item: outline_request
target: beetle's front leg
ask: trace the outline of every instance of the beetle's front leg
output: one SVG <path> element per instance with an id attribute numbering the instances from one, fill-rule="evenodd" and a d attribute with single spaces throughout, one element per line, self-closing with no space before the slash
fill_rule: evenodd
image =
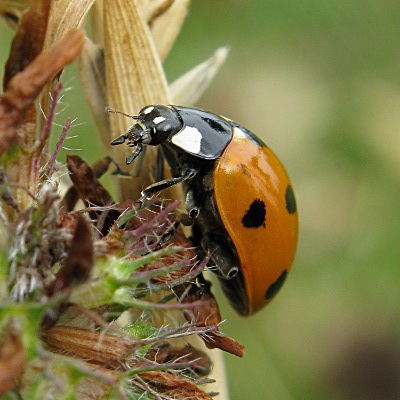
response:
<path id="1" fill-rule="evenodd" d="M 143 202 L 154 194 L 161 191 L 165 189 L 173 186 L 186 180 L 191 179 L 198 173 L 197 169 L 188 168 L 184 170 L 182 175 L 178 177 L 169 178 L 153 184 L 149 186 L 141 192 L 142 196 L 138 201 L 142 204 Z"/>

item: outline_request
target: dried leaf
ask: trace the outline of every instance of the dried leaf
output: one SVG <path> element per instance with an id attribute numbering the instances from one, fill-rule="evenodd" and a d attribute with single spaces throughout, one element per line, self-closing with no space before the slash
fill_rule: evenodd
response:
<path id="1" fill-rule="evenodd" d="M 3 88 L 6 89 L 10 79 L 18 73 L 24 70 L 29 63 L 42 51 L 44 42 L 50 5 L 50 0 L 46 0 L 39 2 L 34 2 L 31 7 L 24 12 L 20 22 L 19 28 L 13 41 L 13 42 L 9 58 L 6 63 L 5 72 L 3 83 Z"/>
<path id="2" fill-rule="evenodd" d="M 95 0 L 58 0 L 52 2 L 49 18 L 44 48 L 50 47 L 55 43 L 62 39 L 71 29 L 75 29 L 81 27 L 87 14 Z"/>
<path id="3" fill-rule="evenodd" d="M 92 234 L 91 227 L 87 221 L 82 215 L 78 214 L 76 224 L 74 235 L 67 255 L 62 266 L 56 275 L 55 279 L 49 288 L 49 291 L 51 295 L 87 280 L 90 274 L 94 261 L 94 256 Z"/>
<path id="4" fill-rule="evenodd" d="M 78 193 L 81 200 L 85 202 L 87 207 L 92 205 L 101 206 L 109 205 L 112 200 L 110 195 L 106 189 L 101 184 L 98 180 L 92 168 L 82 159 L 76 155 L 67 155 L 67 166 L 70 173 L 70 177 Z"/>
<path id="5" fill-rule="evenodd" d="M 185 296 L 181 298 L 181 302 L 188 303 L 193 303 L 198 302 L 200 306 L 185 310 L 184 314 L 187 321 L 194 323 L 198 326 L 218 326 L 221 322 L 221 318 L 218 305 L 210 289 L 212 285 L 202 277 L 199 277 L 198 282 L 191 285 Z"/>
<path id="6" fill-rule="evenodd" d="M 90 166 L 82 159 L 76 155 L 67 155 L 67 167 L 70 173 L 70 177 L 81 200 L 84 201 L 87 207 L 94 206 L 110 206 L 112 203 L 112 198 L 108 192 L 97 179 L 96 174 Z M 106 234 L 112 224 L 119 215 L 119 212 L 110 209 L 104 219 L 101 231 L 102 234 Z M 94 210 L 89 212 L 91 219 L 96 222 L 102 215 L 104 211 L 98 211 Z"/>
<path id="7" fill-rule="evenodd" d="M 218 304 L 210 290 L 211 284 L 200 277 L 198 280 L 201 283 L 192 284 L 184 297 L 180 301 L 196 304 L 200 305 L 184 310 L 184 315 L 187 321 L 194 323 L 197 327 L 217 326 L 220 324 L 221 320 Z M 208 332 L 210 333 L 200 335 L 208 348 L 218 348 L 239 357 L 244 357 L 244 346 L 232 339 L 217 332 Z"/>
<path id="8" fill-rule="evenodd" d="M 57 352 L 78 357 L 89 362 L 103 365 L 110 364 L 125 360 L 132 351 L 132 343 L 128 340 L 120 337 L 99 332 L 75 327 L 63 326 L 54 326 L 45 332 L 43 336 L 44 341 Z"/>
<path id="9" fill-rule="evenodd" d="M 10 54 L 6 64 L 3 85 L 5 92 L 0 101 L 0 133 L 1 137 L 0 154 L 7 151 L 12 141 L 18 137 L 21 147 L 29 148 L 33 145 L 36 135 L 36 109 L 34 103 L 45 83 L 41 83 L 39 87 L 33 87 L 36 82 L 30 80 L 29 74 L 17 77 L 23 71 L 30 67 L 29 72 L 38 65 L 38 59 L 44 63 L 40 66 L 43 72 L 47 68 L 43 65 L 46 60 L 37 56 L 42 52 L 49 9 L 49 0 L 41 2 L 37 2 L 24 12 L 11 48 Z M 36 183 L 36 173 L 28 168 L 20 169 L 22 165 L 31 165 L 32 156 L 26 155 L 23 157 L 17 157 L 14 163 L 15 167 L 5 163 L 5 167 L 10 177 L 11 181 L 16 182 L 24 186 L 29 190 L 33 188 Z M 17 201 L 22 209 L 31 204 L 31 199 L 18 192 Z M 51 76 L 47 76 L 45 80 L 50 80 Z"/>
<path id="10" fill-rule="evenodd" d="M 209 395 L 198 388 L 194 382 L 186 378 L 180 377 L 167 372 L 155 371 L 148 371 L 140 374 L 140 377 L 146 381 L 151 387 L 155 388 L 164 394 L 169 395 L 173 398 L 179 400 L 185 400 L 189 399 L 196 400 L 213 400 Z"/>
<path id="11" fill-rule="evenodd" d="M 77 31 L 72 31 L 57 45 L 43 52 L 36 58 L 21 72 L 11 79 L 4 94 L 0 98 L 0 155 L 7 151 L 11 143 L 16 137 L 18 130 L 27 113 L 33 105 L 35 100 L 38 96 L 45 85 L 49 81 L 66 65 L 75 60 L 82 48 L 83 44 L 83 36 L 81 32 Z"/>
<path id="12" fill-rule="evenodd" d="M 211 332 L 206 335 L 201 335 L 201 336 L 205 343 L 207 347 L 212 349 L 217 348 L 224 351 L 241 358 L 243 358 L 245 354 L 245 347 L 232 338 L 225 336 L 216 332 Z"/>
<path id="13" fill-rule="evenodd" d="M 198 65 L 180 77 L 170 85 L 170 93 L 174 100 L 174 104 L 189 105 L 194 105 L 211 83 L 217 73 L 222 66 L 228 54 L 228 49 L 225 47 L 221 47 L 209 59 Z"/>
<path id="14" fill-rule="evenodd" d="M 153 12 L 153 13 L 148 20 L 157 50 L 161 59 L 164 60 L 170 51 L 182 27 L 184 21 L 188 12 L 189 4 L 189 0 L 175 0 L 171 7 L 166 7 L 161 11 L 157 9 L 158 13 Z"/>
<path id="15" fill-rule="evenodd" d="M 110 143 L 112 139 L 108 113 L 104 112 L 105 107 L 108 105 L 107 100 L 107 90 L 105 77 L 104 50 L 94 43 L 87 37 L 85 39 L 85 45 L 79 59 L 78 66 L 82 84 L 85 94 L 87 100 L 96 123 L 97 128 L 99 132 L 100 143 L 104 154 L 110 153 Z"/>
<path id="16" fill-rule="evenodd" d="M 78 214 L 75 223 L 75 229 L 70 248 L 61 268 L 56 274 L 55 278 L 47 288 L 47 292 L 49 296 L 57 295 L 69 289 L 78 284 L 82 283 L 88 279 L 94 262 L 94 255 L 91 226 L 82 215 Z M 67 307 L 67 303 L 68 299 L 66 299 L 55 308 L 48 312 L 42 323 L 42 329 L 47 329 L 58 321 L 59 316 Z"/>
<path id="17" fill-rule="evenodd" d="M 48 23 L 44 45 L 44 49 L 49 48 L 62 39 L 70 30 L 79 28 L 81 27 L 90 8 L 95 0 L 58 0 L 56 1 L 51 1 L 51 6 Z M 46 115 L 48 108 L 50 99 L 46 94 L 41 101 L 42 109 Z M 50 82 L 44 90 L 44 93 L 50 93 L 54 88 L 55 82 Z M 45 123 L 43 117 L 41 121 L 41 127 Z"/>
<path id="18" fill-rule="evenodd" d="M 172 346 L 168 343 L 152 348 L 146 354 L 147 359 L 156 361 L 158 364 L 174 362 L 178 360 L 182 363 L 190 363 L 190 371 L 195 373 L 198 376 L 206 376 L 211 372 L 212 366 L 212 362 L 206 353 L 188 344 L 178 348 Z"/>
<path id="19" fill-rule="evenodd" d="M 0 15 L 12 29 L 17 29 L 19 22 L 22 16 L 22 12 L 26 6 L 23 2 L 19 2 L 14 0 L 4 0 L 0 2 Z"/>
<path id="20" fill-rule="evenodd" d="M 168 10 L 174 2 L 176 0 L 138 0 L 138 4 L 139 3 L 142 10 L 143 17 L 150 26 L 154 20 Z"/>
<path id="21" fill-rule="evenodd" d="M 138 110 L 149 104 L 168 104 L 169 97 L 166 79 L 148 27 L 142 17 L 138 6 L 133 1 L 111 0 L 104 0 L 105 35 L 105 54 L 109 104 L 114 108 L 121 110 Z M 113 118 L 111 126 L 115 137 L 128 128 L 131 122 L 125 118 Z"/>
<path id="22" fill-rule="evenodd" d="M 133 114 L 146 105 L 151 104 L 171 104 L 166 80 L 159 57 L 147 24 L 143 19 L 139 5 L 135 1 L 105 0 L 104 5 L 106 78 L 109 104 L 113 108 Z M 119 187 L 123 198 L 138 198 L 143 187 L 152 183 L 151 168 L 141 168 L 140 175 L 136 178 L 132 178 L 128 186 L 120 180 Z M 126 131 L 131 122 L 128 118 L 115 115 L 110 120 L 111 129 L 113 138 Z M 149 166 L 155 165 L 156 149 L 148 147 L 144 165 Z M 120 165 L 124 164 L 128 152 L 126 147 L 120 146 L 116 151 L 116 160 Z"/>
<path id="23" fill-rule="evenodd" d="M 97 179 L 99 179 L 107 170 L 111 162 L 110 158 L 104 158 L 97 162 L 91 167 L 87 166 L 85 162 L 77 156 L 74 159 L 74 155 L 70 157 L 71 169 L 75 170 L 81 163 L 85 165 L 84 168 L 92 171 L 89 171 L 89 180 L 92 175 Z M 64 213 L 73 211 L 82 193 L 83 192 L 79 193 L 76 186 L 71 186 L 67 191 L 59 205 L 60 210 L 63 210 Z M 111 197 L 105 189 L 101 185 L 100 189 L 103 193 L 103 199 L 107 204 L 111 199 Z M 79 178 L 80 171 L 78 169 L 78 176 L 77 180 L 78 188 L 81 184 Z M 100 183 L 97 180 L 96 185 Z M 71 156 L 67 156 L 67 160 L 68 158 Z M 85 198 L 82 199 L 84 202 Z"/>

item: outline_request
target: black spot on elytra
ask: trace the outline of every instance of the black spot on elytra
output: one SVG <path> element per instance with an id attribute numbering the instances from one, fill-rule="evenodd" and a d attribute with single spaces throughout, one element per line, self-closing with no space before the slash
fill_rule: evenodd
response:
<path id="1" fill-rule="evenodd" d="M 286 270 L 282 272 L 282 273 L 275 282 L 270 285 L 265 294 L 266 301 L 267 300 L 271 300 L 280 290 L 284 283 L 286 279 L 288 274 L 287 270 Z"/>
<path id="2" fill-rule="evenodd" d="M 257 228 L 261 226 L 265 227 L 266 207 L 264 202 L 259 199 L 255 199 L 252 203 L 249 208 L 245 213 L 242 219 L 242 223 L 245 228 Z"/>
<path id="3" fill-rule="evenodd" d="M 292 188 L 290 185 L 288 185 L 286 191 L 285 196 L 286 204 L 286 208 L 289 214 L 293 214 L 296 213 L 297 209 L 296 201 L 293 189 Z"/>

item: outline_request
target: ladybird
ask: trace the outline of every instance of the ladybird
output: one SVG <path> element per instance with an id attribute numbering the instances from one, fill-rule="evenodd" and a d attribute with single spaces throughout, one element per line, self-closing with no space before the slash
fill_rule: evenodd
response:
<path id="1" fill-rule="evenodd" d="M 166 188 L 182 182 L 185 195 L 186 219 L 182 218 L 183 223 L 192 226 L 193 239 L 204 253 L 209 252 L 211 256 L 212 270 L 217 274 L 224 292 L 237 312 L 245 317 L 251 315 L 271 301 L 280 290 L 286 279 L 295 255 L 298 233 L 298 217 L 295 197 L 290 180 L 282 164 L 272 151 L 249 130 L 235 122 L 221 116 L 198 109 L 178 106 L 151 105 L 143 108 L 137 116 L 132 116 L 136 121 L 126 133 L 112 141 L 112 146 L 126 142 L 136 150 L 125 160 L 128 165 L 143 151 L 143 145 L 159 146 L 171 169 L 172 178 L 166 179 L 148 186 L 142 193 L 141 201 Z"/>

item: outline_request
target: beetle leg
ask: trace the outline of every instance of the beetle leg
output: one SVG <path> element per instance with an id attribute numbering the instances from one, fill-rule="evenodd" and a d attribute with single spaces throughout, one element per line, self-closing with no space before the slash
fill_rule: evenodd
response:
<path id="1" fill-rule="evenodd" d="M 111 175 L 128 176 L 130 176 L 129 172 L 123 170 L 119 165 L 112 157 L 108 156 L 104 158 L 104 159 L 115 166 L 115 169 L 112 173 L 111 171 Z M 96 177 L 98 177 L 97 174 Z"/>
<path id="2" fill-rule="evenodd" d="M 227 280 L 234 278 L 237 274 L 239 270 L 237 259 L 234 255 L 231 250 L 231 246 L 222 238 L 217 238 L 206 232 L 203 236 L 201 240 L 201 244 L 202 248 L 206 251 L 210 251 L 211 255 L 211 260 L 219 267 L 215 270 L 212 270 L 221 278 Z"/>
<path id="3" fill-rule="evenodd" d="M 165 243 L 174 235 L 180 224 L 180 222 L 178 219 L 173 225 L 165 234 L 163 234 L 157 243 L 157 246 L 160 247 Z"/>
<path id="4" fill-rule="evenodd" d="M 146 199 L 150 197 L 154 194 L 165 189 L 175 185 L 184 181 L 188 179 L 192 179 L 197 173 L 199 170 L 187 168 L 181 176 L 177 177 L 171 178 L 166 179 L 148 186 L 147 188 L 142 191 L 142 195 L 138 202 L 143 203 Z"/>
<path id="5" fill-rule="evenodd" d="M 161 246 L 172 237 L 180 225 L 187 226 L 192 226 L 195 221 L 195 219 L 184 213 L 177 216 L 176 221 L 170 229 L 164 234 L 162 236 L 158 242 L 158 246 Z"/>
<path id="6" fill-rule="evenodd" d="M 160 147 L 158 147 L 157 150 L 157 154 L 156 167 L 154 176 L 156 181 L 160 181 L 163 179 L 164 175 L 164 158 Z"/>
<path id="7" fill-rule="evenodd" d="M 144 146 L 141 153 L 136 159 L 131 176 L 138 177 L 141 170 L 142 165 L 145 158 L 145 157 L 147 146 Z"/>
<path id="8" fill-rule="evenodd" d="M 120 136 L 115 139 L 111 142 L 111 145 L 118 145 L 122 144 L 128 139 L 128 135 L 126 134 L 124 134 Z"/>
<path id="9" fill-rule="evenodd" d="M 141 152 L 142 152 L 143 148 L 143 147 L 142 143 L 138 143 L 136 146 L 136 148 L 132 154 L 126 158 L 126 164 L 128 165 L 132 163 L 136 157 L 138 157 Z"/>
<path id="10" fill-rule="evenodd" d="M 186 226 L 187 226 L 191 225 L 198 216 L 200 212 L 201 207 L 200 206 L 196 201 L 196 195 L 194 191 L 195 190 L 189 189 L 186 192 L 185 201 L 185 205 L 186 207 L 187 213 L 186 217 L 192 221 L 191 223 L 187 223 L 181 222 Z"/>

